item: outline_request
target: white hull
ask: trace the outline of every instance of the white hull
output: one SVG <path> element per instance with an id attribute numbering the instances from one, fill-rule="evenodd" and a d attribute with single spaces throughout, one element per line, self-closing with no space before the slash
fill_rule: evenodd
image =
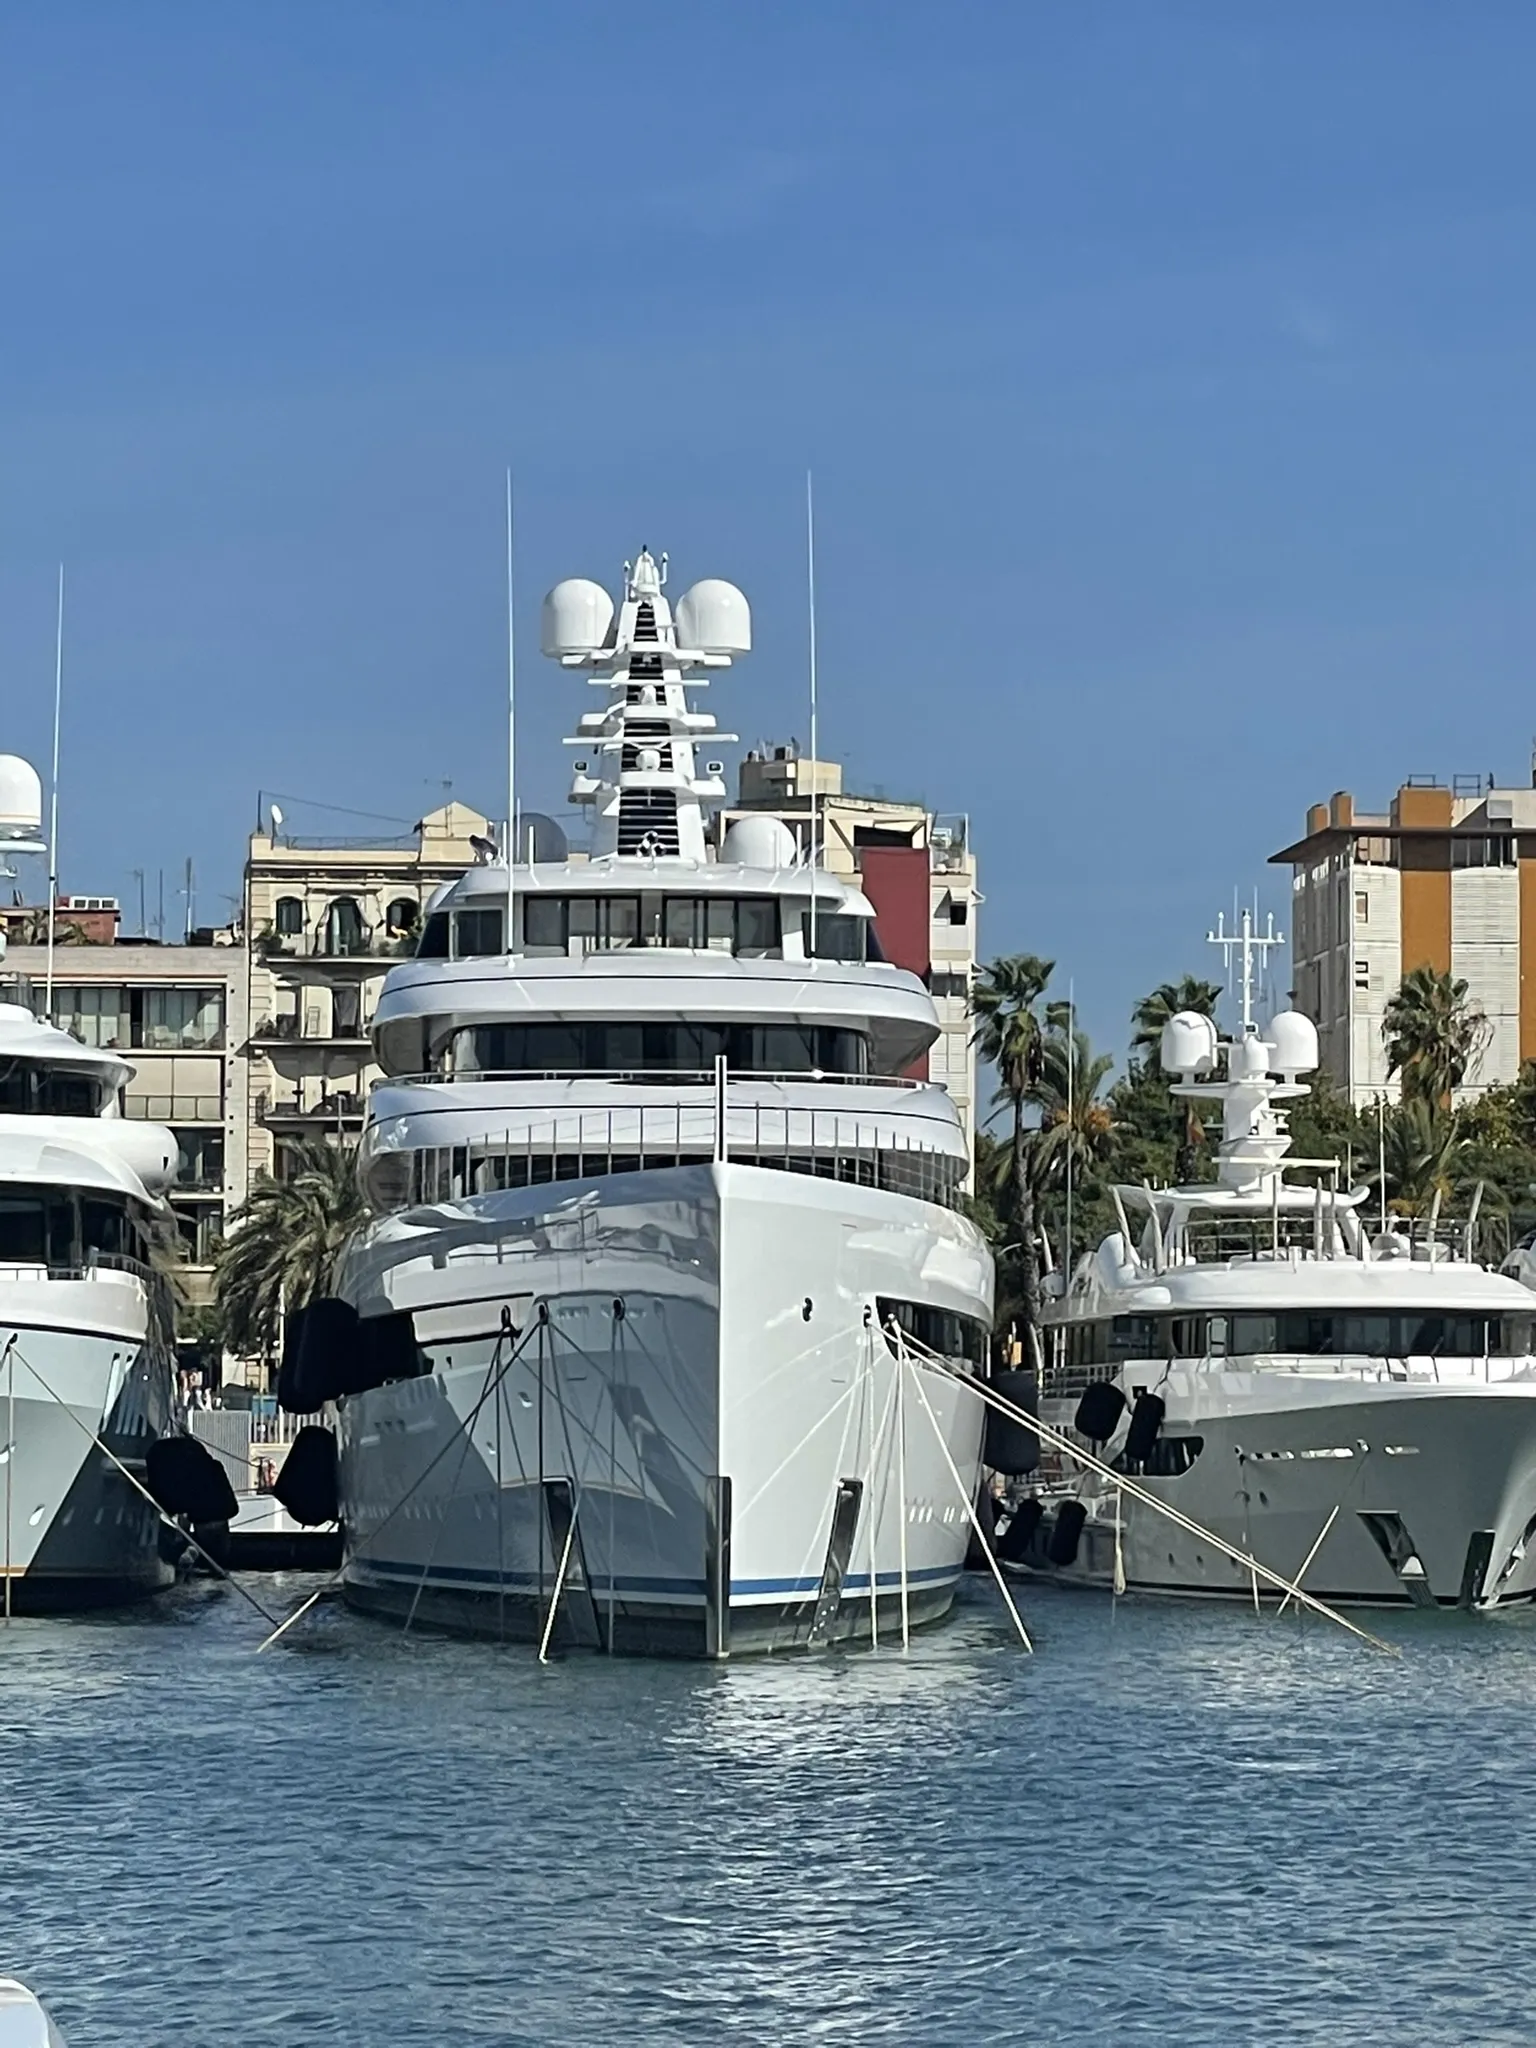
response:
<path id="1" fill-rule="evenodd" d="M 410 1308 L 434 1371 L 343 1402 L 339 1430 L 346 1589 L 353 1602 L 430 1624 L 519 1637 L 542 1634 L 559 1583 L 554 1642 L 708 1656 L 870 1635 L 873 1571 L 881 1632 L 899 1627 L 904 1579 L 911 1622 L 944 1613 L 964 1565 L 969 1523 L 938 1434 L 970 1494 L 978 1483 L 983 1410 L 979 1395 L 937 1376 L 922 1383 L 938 1431 L 909 1378 L 898 1401 L 899 1368 L 875 1322 L 878 1299 L 914 1301 L 989 1320 L 992 1268 L 979 1234 L 953 1213 L 902 1196 L 777 1171 L 730 1165 L 683 1167 L 490 1195 L 416 1212 L 376 1231 L 351 1257 L 344 1288 L 361 1309 Z M 497 1337 L 504 1309 L 521 1338 Z"/>
<path id="2" fill-rule="evenodd" d="M 1335 1604 L 1503 1606 L 1536 1596 L 1536 1380 L 1517 1375 L 1420 1383 L 1274 1372 L 1186 1375 L 1206 1382 L 1199 1405 L 1181 1402 L 1171 1387 L 1165 1439 L 1198 1436 L 1204 1445 L 1188 1470 L 1176 1477 L 1138 1477 L 1137 1483 L 1213 1533 L 1289 1579 L 1306 1566 L 1305 1589 Z M 1092 1479 L 1076 1490 L 1091 1508 L 1077 1559 L 1068 1567 L 1045 1566 L 1042 1540 L 1032 1553 L 1032 1566 L 1068 1582 L 1110 1585 L 1115 1573 L 1117 1541 L 1127 1588 L 1175 1594 L 1253 1598 L 1252 1574 L 1205 1543 L 1103 1481 Z M 1070 1420 L 1070 1405 L 1054 1416 L 1048 1403 L 1044 1418 L 1060 1428 Z M 1261 1597 L 1279 1597 L 1260 1583 Z"/>
<path id="3" fill-rule="evenodd" d="M 0 1283 L 0 1549 L 0 1588 L 7 1583 L 13 1612 L 112 1602 L 153 1592 L 170 1583 L 174 1573 L 160 1556 L 160 1519 L 142 1494 L 94 1441 L 98 1436 L 131 1470 L 139 1471 L 148 1443 L 171 1423 L 172 1369 L 170 1358 L 149 1339 L 143 1287 L 131 1276 L 102 1273 L 85 1280 L 20 1280 Z"/>

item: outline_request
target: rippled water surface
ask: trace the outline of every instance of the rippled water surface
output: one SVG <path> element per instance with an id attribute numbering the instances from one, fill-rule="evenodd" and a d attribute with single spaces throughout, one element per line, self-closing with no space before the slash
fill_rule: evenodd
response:
<path id="1" fill-rule="evenodd" d="M 1536 2040 L 1532 1860 L 1536 1831 L 1536 1627 L 1447 1616 L 1387 1622 L 1405 1655 L 1390 1661 L 1312 1623 L 1038 1591 L 1026 1604 L 1038 1654 L 1020 1656 L 986 1587 L 973 1585 L 958 1618 L 912 1650 L 706 1667 L 576 1659 L 540 1669 L 527 1650 L 406 1636 L 328 1605 L 258 1658 L 261 1623 L 228 1589 L 187 1588 L 127 1617 L 14 1624 L 0 1635 L 0 1960 L 51 2000 L 74 2048 L 294 2048 L 294 2044 L 872 2043 L 1493 2044 Z M 252 1581 L 267 1603 L 287 1609 L 306 1582 Z"/>

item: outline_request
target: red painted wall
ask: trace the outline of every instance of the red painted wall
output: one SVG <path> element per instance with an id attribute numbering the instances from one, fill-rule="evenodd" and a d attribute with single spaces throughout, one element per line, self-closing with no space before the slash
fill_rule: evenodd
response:
<path id="1" fill-rule="evenodd" d="M 886 960 L 925 979 L 930 969 L 930 858 L 927 848 L 870 848 L 861 849 L 860 860 L 863 891 L 875 910 L 877 936 Z M 911 1078 L 926 1079 L 929 1071 L 926 1055 L 908 1071 Z"/>

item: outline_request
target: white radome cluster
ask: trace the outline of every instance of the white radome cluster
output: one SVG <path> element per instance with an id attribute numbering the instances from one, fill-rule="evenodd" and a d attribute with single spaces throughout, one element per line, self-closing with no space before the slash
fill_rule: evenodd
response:
<path id="1" fill-rule="evenodd" d="M 568 578 L 554 585 L 545 596 L 541 608 L 541 652 L 547 657 L 561 661 L 596 655 L 613 645 L 615 606 L 607 589 L 589 578 Z M 683 652 L 720 656 L 750 653 L 752 644 L 750 605 L 743 591 L 724 579 L 705 578 L 694 584 L 678 601 L 674 612 L 676 645 Z"/>
<path id="2" fill-rule="evenodd" d="M 1228 1045 L 1229 1079 L 1248 1079 L 1271 1073 L 1293 1086 L 1299 1074 L 1317 1070 L 1320 1060 L 1317 1032 L 1312 1020 L 1296 1010 L 1278 1012 L 1263 1036 L 1244 1036 Z M 1216 1073 L 1220 1043 L 1216 1023 L 1202 1012 L 1178 1012 L 1164 1025 L 1160 1042 L 1160 1061 L 1166 1073 L 1177 1074 L 1184 1085 L 1191 1085 Z"/>

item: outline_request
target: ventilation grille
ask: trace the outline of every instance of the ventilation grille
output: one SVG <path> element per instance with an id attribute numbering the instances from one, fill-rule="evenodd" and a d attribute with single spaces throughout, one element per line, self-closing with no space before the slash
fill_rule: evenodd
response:
<path id="1" fill-rule="evenodd" d="M 678 855 L 679 849 L 676 790 L 639 789 L 626 791 L 621 794 L 616 851 L 621 855 L 657 856 Z"/>
<path id="2" fill-rule="evenodd" d="M 628 674 L 632 680 L 661 680 L 663 672 L 662 656 L 657 655 L 632 655 L 629 663 Z M 655 638 L 654 625 L 651 632 L 648 636 L 640 634 L 637 629 L 637 637 Z"/>
<path id="3" fill-rule="evenodd" d="M 649 601 L 641 601 L 638 606 L 633 638 L 635 642 L 658 642 L 654 604 Z M 634 672 L 633 662 L 630 673 Z"/>

